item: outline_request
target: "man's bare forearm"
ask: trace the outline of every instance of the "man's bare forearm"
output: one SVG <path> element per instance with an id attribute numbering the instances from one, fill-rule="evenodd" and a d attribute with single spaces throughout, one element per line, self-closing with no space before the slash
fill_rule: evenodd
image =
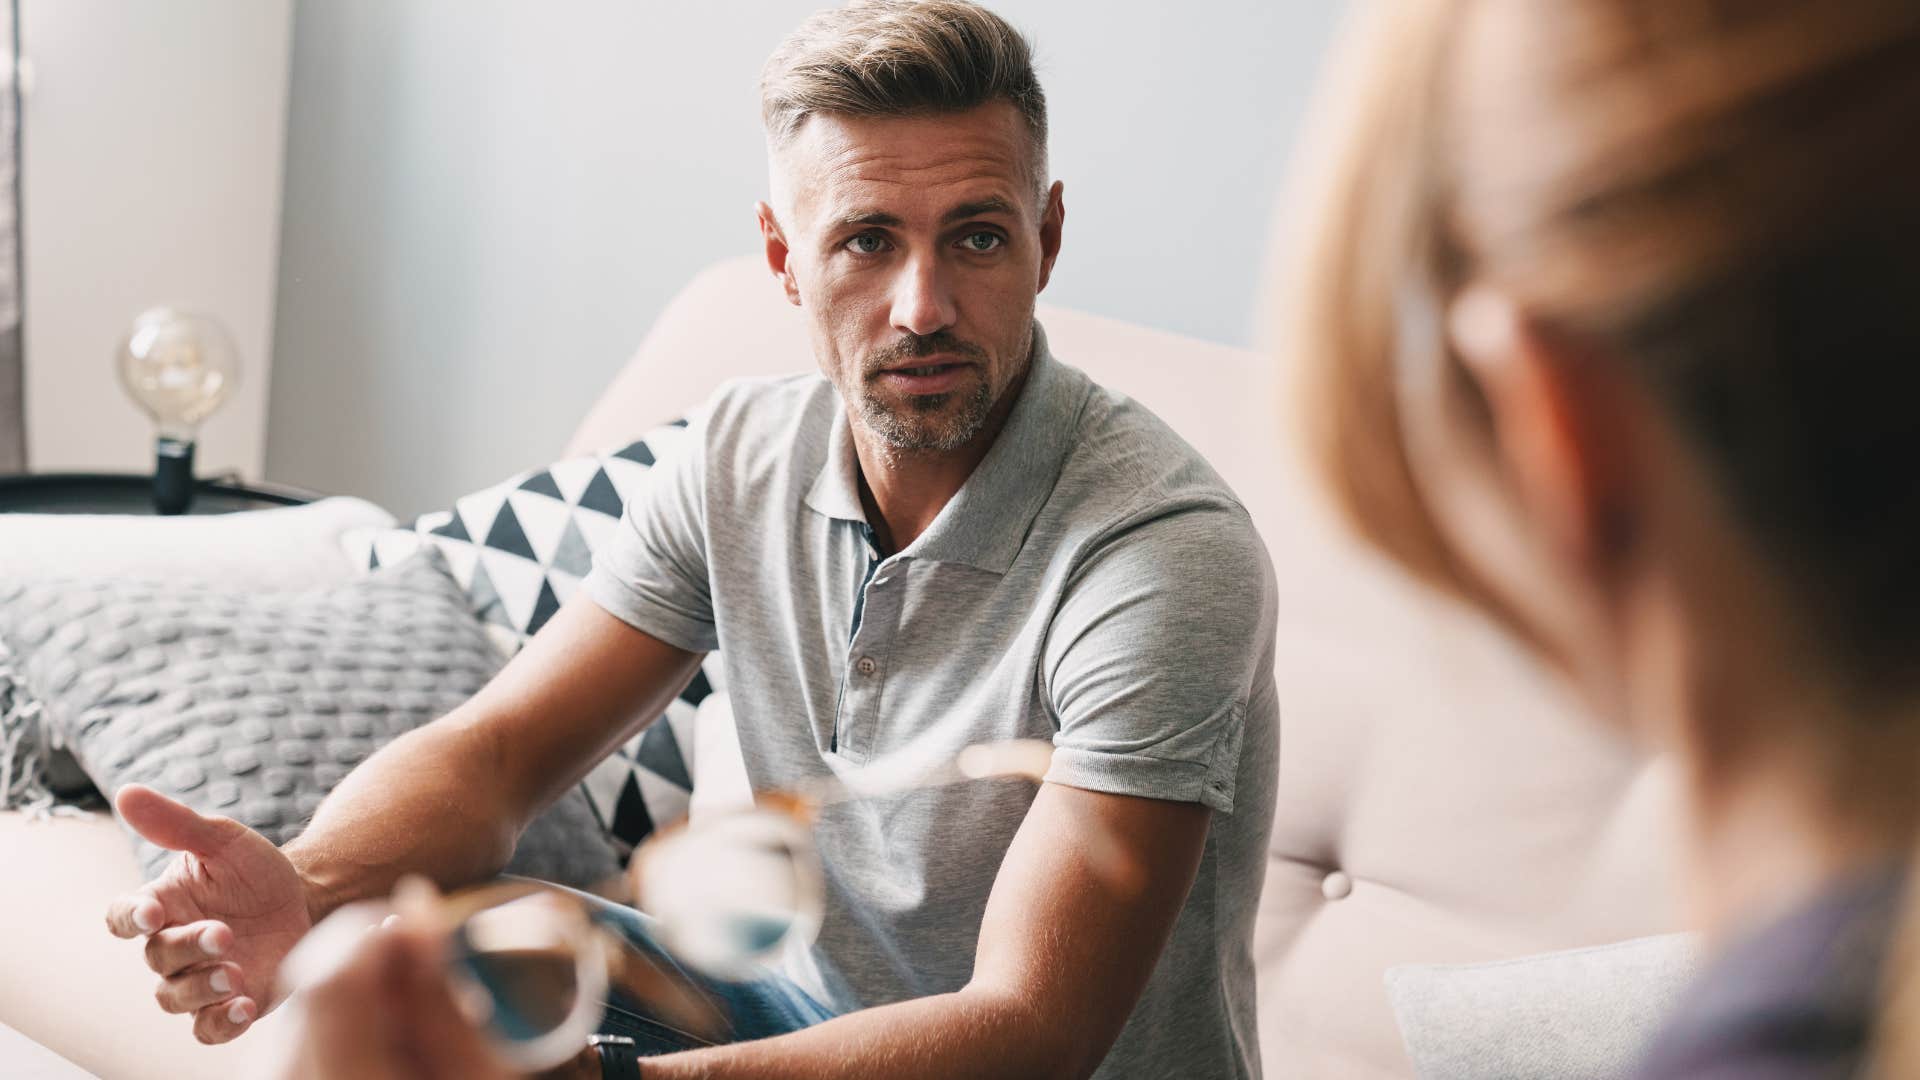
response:
<path id="1" fill-rule="evenodd" d="M 316 922 L 335 908 L 358 899 L 387 895 L 400 875 L 423 873 L 445 889 L 497 874 L 511 856 L 521 823 L 509 817 L 497 796 L 500 786 L 487 736 L 458 712 L 400 737 L 355 769 L 324 801 L 307 829 L 283 850 L 307 883 L 310 913 Z"/>
<path id="2" fill-rule="evenodd" d="M 1211 812 L 1201 805 L 1095 793 L 1044 783 L 1003 862 L 983 918 L 972 980 L 960 991 L 855 1012 L 797 1032 L 768 1039 L 649 1059 L 643 1075 L 671 1080 L 755 1080 L 778 1077 L 871 1080 L 940 1080 L 979 1077 L 1083 1077 L 1094 1073 L 1119 1035 L 1165 946 L 1201 861 Z"/>
<path id="3" fill-rule="evenodd" d="M 284 850 L 308 884 L 309 906 L 316 920 L 344 902 L 387 894 L 399 876 L 419 872 L 448 888 L 491 876 L 506 865 L 522 828 L 625 739 L 636 722 L 661 713 L 696 672 L 701 656 L 669 646 L 609 616 L 583 595 L 575 598 L 474 698 L 447 716 L 392 742 L 351 773 L 322 804 L 308 828 Z"/>
<path id="4" fill-rule="evenodd" d="M 917 999 L 855 1012 L 793 1033 L 765 1039 L 647 1059 L 642 1071 L 649 1080 L 830 1080 L 974 1080 L 979 1077 L 1068 1079 L 1092 1074 L 1106 1048 L 1042 1021 L 1045 1011 L 1015 997 L 969 988 L 960 992 Z"/>

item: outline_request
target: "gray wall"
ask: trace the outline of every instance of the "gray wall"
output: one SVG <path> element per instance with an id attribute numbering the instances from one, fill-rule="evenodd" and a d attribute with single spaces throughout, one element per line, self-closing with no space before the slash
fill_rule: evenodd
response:
<path id="1" fill-rule="evenodd" d="M 297 0 L 267 470 L 271 479 L 370 498 L 406 516 L 550 458 L 668 299 L 704 264 L 757 248 L 750 208 L 765 188 L 755 86 L 760 61 L 817 0 L 645 3 L 627 1 Z M 1200 5 L 1141 0 L 1001 0 L 994 6 L 1034 38 L 1052 105 L 1054 174 L 1068 185 L 1068 237 L 1049 300 L 1220 341 L 1246 344 L 1274 199 L 1300 114 L 1340 7 L 1338 0 L 1222 0 Z"/>
<path id="2" fill-rule="evenodd" d="M 22 472 L 27 467 L 23 365 L 19 244 L 20 204 L 18 184 L 18 94 L 16 36 L 16 0 L 0 0 L 0 57 L 5 57 L 4 76 L 0 76 L 0 473 Z"/>

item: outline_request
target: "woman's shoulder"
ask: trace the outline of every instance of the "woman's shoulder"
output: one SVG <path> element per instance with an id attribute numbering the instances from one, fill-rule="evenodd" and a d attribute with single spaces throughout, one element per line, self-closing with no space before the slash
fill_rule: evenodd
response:
<path id="1" fill-rule="evenodd" d="M 1879 1006 L 1883 962 L 1899 922 L 1910 867 L 1883 866 L 1832 886 L 1782 918 L 1735 941 L 1709 965 L 1655 1043 L 1636 1076 L 1638 1080 L 1702 1080 L 1739 1077 L 1760 1080 L 1800 1080 L 1857 1075 L 1867 1061 Z"/>

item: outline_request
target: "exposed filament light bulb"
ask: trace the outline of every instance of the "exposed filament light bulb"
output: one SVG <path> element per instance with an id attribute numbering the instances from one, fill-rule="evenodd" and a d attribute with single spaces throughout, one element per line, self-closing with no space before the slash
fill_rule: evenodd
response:
<path id="1" fill-rule="evenodd" d="M 119 351 L 117 370 L 128 395 L 155 421 L 157 431 L 154 505 L 160 514 L 184 513 L 192 499 L 194 450 L 200 424 L 233 393 L 239 378 L 238 352 L 227 330 L 214 318 L 162 306 L 150 309 L 137 316 Z"/>

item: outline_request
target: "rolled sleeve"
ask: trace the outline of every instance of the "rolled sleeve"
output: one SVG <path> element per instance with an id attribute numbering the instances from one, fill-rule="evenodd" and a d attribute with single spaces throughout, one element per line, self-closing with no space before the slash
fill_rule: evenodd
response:
<path id="1" fill-rule="evenodd" d="M 1272 653 L 1275 594 L 1270 562 L 1242 508 L 1226 502 L 1189 507 L 1119 530 L 1076 571 L 1064 593 L 1047 646 L 1048 693 L 1059 725 L 1048 781 L 1100 792 L 1200 803 L 1227 815 L 1232 813 L 1248 702 L 1263 671 L 1262 652 Z"/>
<path id="2" fill-rule="evenodd" d="M 703 477 L 707 430 L 703 416 L 691 418 L 686 436 L 650 470 L 645 484 L 627 501 L 618 529 L 594 554 L 593 567 L 584 585 L 589 598 L 614 617 L 673 646 L 693 652 L 710 652 L 718 648 L 707 557 Z"/>

